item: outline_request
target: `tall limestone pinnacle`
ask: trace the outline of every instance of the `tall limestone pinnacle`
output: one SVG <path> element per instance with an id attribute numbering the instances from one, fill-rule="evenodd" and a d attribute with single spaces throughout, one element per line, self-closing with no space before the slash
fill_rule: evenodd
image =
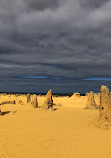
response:
<path id="1" fill-rule="evenodd" d="M 86 109 L 96 109 L 97 107 L 96 102 L 95 104 L 94 93 L 92 91 L 86 96 L 88 96 L 87 105 L 85 108 Z"/>
<path id="2" fill-rule="evenodd" d="M 31 101 L 31 98 L 29 92 L 27 95 L 27 103 L 28 105 Z"/>
<path id="3" fill-rule="evenodd" d="M 102 120 L 107 121 L 111 126 L 111 100 L 109 88 L 106 86 L 101 86 L 100 92 L 101 90 L 100 97 L 100 110 L 99 117 L 100 115 L 100 120 Z"/>
<path id="4" fill-rule="evenodd" d="M 43 105 L 42 106 L 43 109 L 46 109 L 53 108 L 53 103 L 52 94 L 52 90 L 50 89 L 46 95 L 46 98 Z"/>
<path id="5" fill-rule="evenodd" d="M 94 93 L 91 91 L 88 95 L 88 101 L 87 105 L 88 107 L 93 109 L 96 105 L 94 97 Z"/>
<path id="6" fill-rule="evenodd" d="M 38 108 L 38 103 L 36 94 L 35 93 L 32 97 L 32 102 L 31 100 L 32 107 L 37 108 Z"/>

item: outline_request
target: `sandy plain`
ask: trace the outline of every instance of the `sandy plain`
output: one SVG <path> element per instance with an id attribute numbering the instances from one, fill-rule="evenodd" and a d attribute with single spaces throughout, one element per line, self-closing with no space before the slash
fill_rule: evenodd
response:
<path id="1" fill-rule="evenodd" d="M 58 105 L 60 102 L 62 106 L 54 106 L 55 111 L 47 110 L 45 111 L 39 108 L 37 109 L 32 108 L 30 105 L 8 105 L 8 104 L 1 105 L 2 114 L 0 117 L 0 158 L 100 158 L 98 157 L 105 158 L 111 158 L 111 129 L 105 130 L 97 127 L 94 123 L 95 120 L 98 116 L 100 110 L 84 110 L 84 108 L 87 104 L 87 96 L 81 96 L 80 98 L 74 97 L 76 98 L 62 97 L 53 97 L 54 103 Z M 13 95 L 4 95 L 0 94 L 0 101 L 11 100 L 15 99 Z M 38 96 L 38 101 L 40 107 L 45 100 L 45 96 Z M 25 96 L 18 96 L 23 100 L 25 104 L 26 100 Z M 99 98 L 97 95 L 95 98 L 97 104 L 99 104 Z"/>

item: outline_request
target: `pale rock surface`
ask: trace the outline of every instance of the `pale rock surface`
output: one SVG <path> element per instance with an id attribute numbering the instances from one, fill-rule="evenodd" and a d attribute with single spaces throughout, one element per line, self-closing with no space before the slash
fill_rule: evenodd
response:
<path id="1" fill-rule="evenodd" d="M 101 86 L 100 92 L 101 90 L 100 99 L 100 110 L 99 117 L 100 115 L 100 120 L 102 120 L 107 121 L 111 126 L 111 101 L 109 88 L 106 86 Z"/>

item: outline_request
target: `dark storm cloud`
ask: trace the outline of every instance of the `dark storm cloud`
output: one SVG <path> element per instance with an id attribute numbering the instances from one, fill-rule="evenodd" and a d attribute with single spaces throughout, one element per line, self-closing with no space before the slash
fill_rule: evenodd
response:
<path id="1" fill-rule="evenodd" d="M 64 0 L 43 0 L 45 1 L 37 0 L 24 0 L 24 1 L 26 4 L 29 10 L 30 9 L 35 10 L 39 10 L 52 9 L 52 10 L 58 8 L 62 1 L 66 1 Z"/>
<path id="2" fill-rule="evenodd" d="M 110 73 L 111 61 L 111 15 L 111 0 L 67 0 L 5 0 L 0 2 L 0 76 L 5 87 L 10 82 L 10 87 L 14 84 L 17 90 L 20 85 L 25 84 L 24 80 L 20 78 L 16 79 L 12 77 L 19 76 L 49 76 L 50 80 L 44 80 L 44 87 L 51 87 L 56 86 L 57 82 L 54 78 L 62 78 L 62 82 L 61 86 L 66 85 L 67 89 L 73 85 L 77 88 L 78 84 L 74 81 L 79 79 L 80 86 L 82 87 L 86 86 L 86 82 L 82 84 L 83 81 L 80 82 L 83 78 L 104 77 L 111 77 Z M 27 79 L 26 84 L 30 85 L 30 91 L 34 86 L 35 82 L 30 84 L 31 79 Z M 41 81 L 36 81 L 38 82 L 37 86 L 41 85 Z"/>
<path id="3" fill-rule="evenodd" d="M 80 3 L 82 6 L 83 7 L 91 9 L 95 9 L 99 8 L 109 1 L 111 0 L 97 0 L 99 1 L 95 0 L 91 1 L 92 0 L 81 0 L 83 1 L 80 0 Z"/>

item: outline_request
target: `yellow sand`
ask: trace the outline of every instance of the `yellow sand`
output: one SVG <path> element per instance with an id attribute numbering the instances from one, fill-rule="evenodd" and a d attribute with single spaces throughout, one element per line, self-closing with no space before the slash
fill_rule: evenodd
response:
<path id="1" fill-rule="evenodd" d="M 98 110 L 83 110 L 87 103 L 87 97 L 75 98 L 72 99 L 67 97 L 54 97 L 54 103 L 61 103 L 63 107 L 57 106 L 55 111 L 48 110 L 43 112 L 41 109 L 34 109 L 29 106 L 31 105 L 4 105 L 1 107 L 4 115 L 0 116 L 0 158 L 111 158 L 111 129 L 105 130 L 95 127 L 93 119 L 97 117 L 99 112 Z M 40 97 L 39 95 L 38 100 L 39 105 L 42 105 L 46 97 Z M 0 101 L 5 99 L 5 100 L 9 98 L 13 100 L 15 96 L 1 96 Z M 96 103 L 100 101 L 98 97 L 96 99 Z M 16 113 L 12 112 L 16 111 Z"/>

